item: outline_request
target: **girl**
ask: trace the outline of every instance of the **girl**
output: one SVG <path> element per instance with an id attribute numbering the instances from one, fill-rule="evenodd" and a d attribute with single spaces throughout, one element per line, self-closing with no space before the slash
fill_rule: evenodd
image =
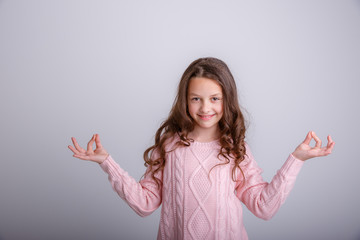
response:
<path id="1" fill-rule="evenodd" d="M 98 134 L 93 135 L 87 146 L 87 150 L 80 147 L 74 137 L 72 139 L 74 146 L 68 146 L 76 158 L 97 162 L 108 175 L 113 188 L 139 216 L 148 216 L 162 204 L 161 216 L 158 234 L 158 239 L 248 239 L 242 220 L 242 207 L 240 201 L 244 203 L 251 212 L 262 219 L 270 219 L 282 205 L 293 186 L 297 175 L 306 159 L 330 154 L 335 144 L 329 135 L 327 147 L 321 147 L 321 141 L 313 132 L 309 132 L 304 140 L 287 159 L 270 183 L 265 182 L 260 175 L 261 170 L 257 165 L 245 140 L 245 128 L 243 115 L 239 108 L 236 85 L 233 76 L 225 63 L 216 58 L 202 58 L 191 63 L 182 76 L 175 101 L 168 118 L 160 127 L 156 133 L 155 144 L 144 152 L 145 165 L 147 169 L 142 180 L 137 182 L 115 162 L 101 144 Z M 311 139 L 316 141 L 315 147 L 309 146 Z M 95 141 L 96 149 L 92 147 Z"/>

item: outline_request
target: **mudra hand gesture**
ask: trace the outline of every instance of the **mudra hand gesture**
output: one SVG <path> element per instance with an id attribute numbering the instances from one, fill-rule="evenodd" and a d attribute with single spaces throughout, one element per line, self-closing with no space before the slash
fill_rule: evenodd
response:
<path id="1" fill-rule="evenodd" d="M 86 150 L 79 146 L 79 145 L 74 137 L 71 138 L 74 145 L 74 147 L 70 145 L 67 147 L 75 154 L 72 156 L 80 159 L 96 162 L 100 164 L 106 159 L 109 154 L 107 152 L 103 147 L 100 141 L 99 135 L 98 134 L 94 134 L 90 141 L 88 142 L 87 146 L 87 150 Z M 93 149 L 93 144 L 95 141 L 96 147 L 94 151 Z"/>
<path id="2" fill-rule="evenodd" d="M 307 135 L 305 139 L 295 150 L 292 154 L 295 157 L 299 159 L 304 161 L 311 158 L 315 157 L 326 156 L 330 154 L 335 144 L 336 143 L 332 141 L 330 134 L 327 138 L 328 139 L 328 143 L 325 147 L 321 147 L 322 142 L 321 141 L 313 131 L 310 131 Z M 311 139 L 314 139 L 316 143 L 314 147 L 311 147 L 310 144 Z"/>
<path id="3" fill-rule="evenodd" d="M 307 135 L 305 139 L 295 150 L 292 154 L 296 158 L 304 161 L 315 157 L 326 156 L 330 154 L 335 144 L 332 140 L 330 134 L 327 138 L 329 143 L 325 147 L 321 147 L 322 142 L 312 130 Z M 74 154 L 73 156 L 80 159 L 92 161 L 101 164 L 107 157 L 109 155 L 102 145 L 98 134 L 94 134 L 90 141 L 88 142 L 87 146 L 87 150 L 86 150 L 79 146 L 79 145 L 74 137 L 72 137 L 72 141 L 74 145 L 74 147 L 70 145 L 68 147 Z M 316 143 L 314 147 L 310 146 L 311 139 L 314 139 Z M 93 144 L 95 141 L 96 147 L 93 151 Z"/>

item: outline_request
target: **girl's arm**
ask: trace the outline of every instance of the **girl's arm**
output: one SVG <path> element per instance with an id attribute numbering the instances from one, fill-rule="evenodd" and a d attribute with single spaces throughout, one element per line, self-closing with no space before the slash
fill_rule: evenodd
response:
<path id="1" fill-rule="evenodd" d="M 268 183 L 263 180 L 261 175 L 262 171 L 258 166 L 248 146 L 246 150 L 247 158 L 243 161 L 243 165 L 241 167 L 245 176 L 245 183 L 243 183 L 241 174 L 239 174 L 239 180 L 236 189 L 236 195 L 247 207 L 255 216 L 267 220 L 272 218 L 286 199 L 294 185 L 297 176 L 305 160 L 318 156 L 324 156 L 330 154 L 334 144 L 332 141 L 330 135 L 328 138 L 329 142 L 325 148 L 321 148 L 321 141 L 313 132 L 309 132 L 305 139 L 288 158 L 284 164 L 274 177 L 270 183 Z M 315 147 L 310 147 L 309 145 L 311 138 L 315 139 L 316 143 Z"/>
<path id="2" fill-rule="evenodd" d="M 74 153 L 74 157 L 84 160 L 87 160 L 99 163 L 102 169 L 108 174 L 108 178 L 113 188 L 123 200 L 125 200 L 130 207 L 139 215 L 143 217 L 149 215 L 159 207 L 161 203 L 161 186 L 157 186 L 156 182 L 152 179 L 151 174 L 146 173 L 144 179 L 138 182 L 133 178 L 117 164 L 102 146 L 100 140 L 99 135 L 95 134 L 89 142 L 86 150 L 80 147 L 75 138 L 72 138 L 74 146 L 68 146 L 70 150 Z M 96 150 L 91 149 L 94 142 L 96 143 Z M 157 178 L 161 179 L 160 172 Z"/>

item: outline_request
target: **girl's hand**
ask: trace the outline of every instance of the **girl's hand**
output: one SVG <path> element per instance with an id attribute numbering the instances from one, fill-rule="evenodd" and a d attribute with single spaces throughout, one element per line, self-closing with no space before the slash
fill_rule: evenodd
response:
<path id="1" fill-rule="evenodd" d="M 314 157 L 325 156 L 326 156 L 331 153 L 332 150 L 335 144 L 332 140 L 329 134 L 328 138 L 327 136 L 328 142 L 328 143 L 326 147 L 321 147 L 321 141 L 312 130 L 307 135 L 305 139 L 295 150 L 292 154 L 295 157 L 303 161 Z M 312 138 L 316 143 L 314 148 L 309 145 Z"/>
<path id="2" fill-rule="evenodd" d="M 107 152 L 103 147 L 100 141 L 99 135 L 98 134 L 94 134 L 90 141 L 89 141 L 87 146 L 87 150 L 84 149 L 79 146 L 75 138 L 73 137 L 72 136 L 72 141 L 75 147 L 75 148 L 69 144 L 68 148 L 75 154 L 72 156 L 83 160 L 87 160 L 99 163 L 100 164 L 106 159 L 109 154 Z M 94 149 L 93 151 L 93 144 L 95 141 L 96 147 L 95 151 Z"/>

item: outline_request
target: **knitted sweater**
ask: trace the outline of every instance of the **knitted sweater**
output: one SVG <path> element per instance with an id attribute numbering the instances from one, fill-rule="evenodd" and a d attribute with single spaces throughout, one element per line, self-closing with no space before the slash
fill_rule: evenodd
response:
<path id="1" fill-rule="evenodd" d="M 125 171 L 109 156 L 100 166 L 108 174 L 111 185 L 121 198 L 140 216 L 148 216 L 162 204 L 160 224 L 157 239 L 240 239 L 244 240 L 248 239 L 243 223 L 241 201 L 256 216 L 266 220 L 272 218 L 285 200 L 293 186 L 297 175 L 304 162 L 290 155 L 284 164 L 274 177 L 270 183 L 265 182 L 260 175 L 262 171 L 255 162 L 248 146 L 246 144 L 246 158 L 240 165 L 245 177 L 245 183 L 240 171 L 236 171 L 237 181 L 232 181 L 232 171 L 233 163 L 217 166 L 209 172 L 214 165 L 225 161 L 221 156 L 217 158 L 220 148 L 218 141 L 203 143 L 194 141 L 187 147 L 179 147 L 167 154 L 165 167 L 162 172 L 157 175 L 162 181 L 162 185 L 159 189 L 149 174 L 145 174 L 144 178 L 139 183 Z M 175 139 L 169 145 L 169 150 L 174 145 Z"/>

